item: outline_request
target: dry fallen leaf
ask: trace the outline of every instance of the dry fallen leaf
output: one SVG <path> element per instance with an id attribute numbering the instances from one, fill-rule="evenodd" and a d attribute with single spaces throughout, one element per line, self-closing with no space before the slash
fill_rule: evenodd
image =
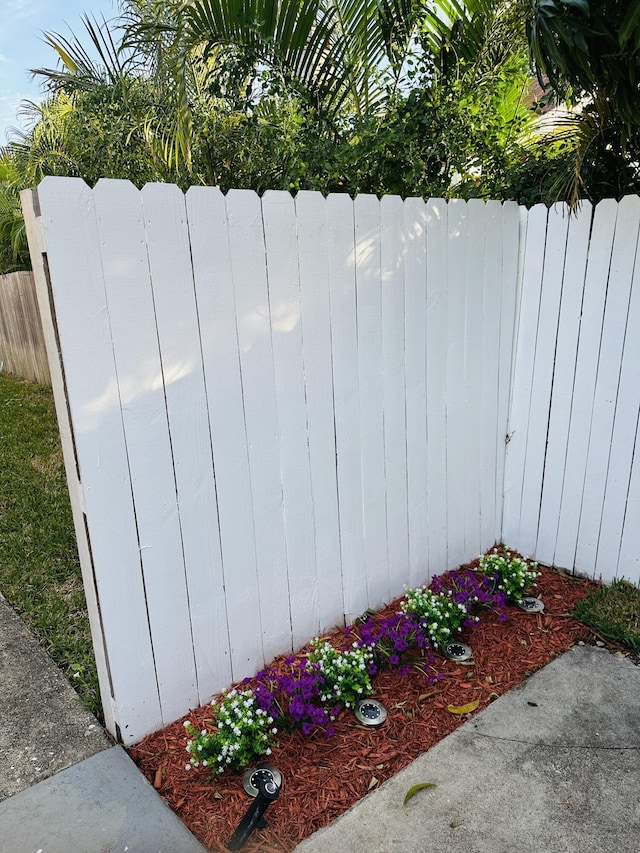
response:
<path id="1" fill-rule="evenodd" d="M 448 711 L 453 714 L 462 715 L 472 712 L 478 708 L 479 704 L 479 700 L 475 700 L 461 706 L 448 705 L 447 708 Z"/>
<path id="2" fill-rule="evenodd" d="M 368 789 L 369 791 L 374 787 L 376 786 L 378 782 L 378 778 L 374 776 L 371 780 L 369 784 Z"/>

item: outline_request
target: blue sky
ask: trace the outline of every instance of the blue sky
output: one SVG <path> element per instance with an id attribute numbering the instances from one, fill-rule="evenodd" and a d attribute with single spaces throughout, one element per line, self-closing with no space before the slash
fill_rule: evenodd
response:
<path id="1" fill-rule="evenodd" d="M 79 35 L 83 32 L 81 16 L 84 11 L 96 16 L 99 21 L 101 17 L 112 18 L 117 14 L 117 0 L 0 0 L 0 146 L 6 143 L 6 129 L 20 125 L 16 112 L 21 99 L 40 100 L 41 96 L 38 82 L 30 78 L 28 69 L 38 67 L 56 67 L 56 54 L 43 40 L 42 33 L 47 31 L 69 36 L 69 27 Z"/>

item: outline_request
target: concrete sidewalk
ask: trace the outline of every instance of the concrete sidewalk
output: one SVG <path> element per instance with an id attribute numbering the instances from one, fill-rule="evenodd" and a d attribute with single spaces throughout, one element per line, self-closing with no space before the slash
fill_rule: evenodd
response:
<path id="1" fill-rule="evenodd" d="M 114 746 L 94 717 L 83 708 L 77 695 L 56 665 L 40 647 L 34 636 L 0 595 L 0 853 L 115 853 L 120 850 L 135 853 L 203 853 L 203 849 L 142 775 L 120 746 Z"/>
<path id="2" fill-rule="evenodd" d="M 601 649 L 582 646 L 573 649 L 500 698 L 332 824 L 298 845 L 297 853 L 552 853 L 636 853 L 640 846 L 640 668 Z M 80 707 L 77 695 L 6 602 L 0 598 L 0 853 L 204 853 L 202 848 L 133 764 L 121 747 L 112 745 L 95 720 Z M 426 780 L 436 786 L 420 791 L 403 807 L 403 800 L 410 787 Z"/>
<path id="3" fill-rule="evenodd" d="M 579 645 L 500 698 L 334 822 L 297 846 L 296 853 L 436 853 L 636 853 L 640 848 L 640 668 L 601 649 Z M 403 806 L 405 793 L 420 782 L 435 782 L 435 787 L 421 790 Z"/>

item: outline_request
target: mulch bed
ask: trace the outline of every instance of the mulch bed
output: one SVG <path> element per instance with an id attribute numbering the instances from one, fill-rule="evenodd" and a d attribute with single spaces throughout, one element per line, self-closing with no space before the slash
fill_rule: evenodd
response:
<path id="1" fill-rule="evenodd" d="M 279 799 L 267 809 L 267 828 L 254 833 L 244 850 L 268 853 L 291 851 L 304 838 L 333 820 L 467 720 L 448 711 L 446 705 L 460 706 L 479 699 L 479 710 L 580 640 L 593 641 L 593 632 L 569 615 L 576 601 L 587 595 L 592 585 L 587 581 L 542 568 L 536 592 L 544 599 L 545 612 L 532 614 L 510 607 L 507 622 L 500 622 L 496 614 L 485 612 L 477 625 L 460 636 L 473 647 L 473 660 L 464 664 L 437 658 L 438 669 L 445 677 L 430 686 L 416 669 L 404 677 L 388 669 L 374 677 L 375 694 L 388 710 L 387 722 L 377 730 L 360 726 L 349 711 L 342 712 L 335 723 L 335 736 L 327 740 L 320 731 L 307 738 L 299 731 L 278 734 L 279 744 L 267 761 L 282 771 L 283 785 Z M 211 782 L 206 768 L 184 770 L 188 759 L 183 719 L 150 736 L 129 751 L 132 758 L 178 816 L 209 851 L 221 851 L 251 802 L 242 789 L 242 773 L 227 772 Z M 211 715 L 207 706 L 193 711 L 188 717 L 199 730 Z M 335 629 L 326 639 L 347 644 L 343 629 Z M 379 613 L 388 617 L 398 610 L 399 598 Z"/>

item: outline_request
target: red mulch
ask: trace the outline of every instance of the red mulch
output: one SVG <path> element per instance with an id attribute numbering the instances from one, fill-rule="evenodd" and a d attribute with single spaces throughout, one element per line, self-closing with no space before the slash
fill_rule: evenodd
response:
<path id="1" fill-rule="evenodd" d="M 479 699 L 479 710 L 580 640 L 592 640 L 592 632 L 569 615 L 576 601 L 588 594 L 590 582 L 542 568 L 537 590 L 546 604 L 543 614 L 529 614 L 517 608 L 509 608 L 508 622 L 501 624 L 495 614 L 485 613 L 475 627 L 465 630 L 461 638 L 473 646 L 473 662 L 464 664 L 438 659 L 438 667 L 444 678 L 430 687 L 422 674 L 414 670 L 406 677 L 387 670 L 374 677 L 375 696 L 388 708 L 388 719 L 380 729 L 367 729 L 358 724 L 350 712 L 342 712 L 335 724 L 336 736 L 327 740 L 320 731 L 307 738 L 300 732 L 278 734 L 280 745 L 267 760 L 282 772 L 283 784 L 279 799 L 267 809 L 267 829 L 256 831 L 244 849 L 266 853 L 291 851 L 301 840 L 338 817 L 353 804 L 458 727 L 467 719 L 447 712 L 447 704 L 460 705 Z M 242 789 L 242 773 L 227 772 L 211 782 L 206 768 L 184 770 L 188 757 L 182 719 L 131 748 L 131 757 L 189 829 L 209 851 L 221 851 L 251 802 Z M 211 716 L 208 706 L 195 710 L 188 716 L 199 730 Z M 398 611 L 398 600 L 387 606 L 381 615 L 390 615 Z M 345 632 L 337 628 L 327 639 L 339 641 Z"/>

